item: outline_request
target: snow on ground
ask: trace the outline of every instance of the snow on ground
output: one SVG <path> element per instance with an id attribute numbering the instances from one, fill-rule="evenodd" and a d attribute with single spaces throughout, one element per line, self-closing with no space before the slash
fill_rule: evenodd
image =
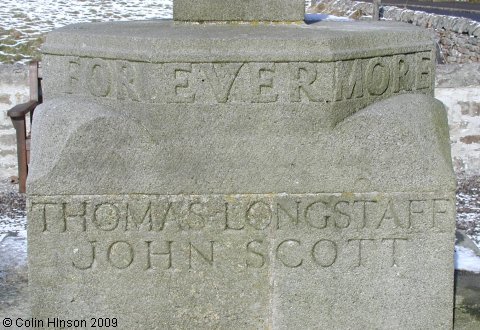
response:
<path id="1" fill-rule="evenodd" d="M 75 23 L 86 22 L 107 21 L 144 20 L 167 18 L 172 18 L 172 0 L 122 0 L 118 1 L 112 0 L 1 0 L 0 5 L 0 63 L 27 62 L 30 58 L 38 56 L 38 50 L 44 39 L 44 34 L 56 28 Z"/>
<path id="2" fill-rule="evenodd" d="M 464 270 L 477 273 L 480 273 L 480 257 L 476 255 L 473 251 L 467 248 L 460 246 L 455 246 L 455 269 L 460 270 Z"/>
<path id="3" fill-rule="evenodd" d="M 341 17 L 333 15 L 326 14 L 320 13 L 308 13 L 306 14 L 305 15 L 305 23 L 310 24 L 311 24 L 322 21 L 353 21 L 353 20 L 347 17 Z"/>
<path id="4" fill-rule="evenodd" d="M 0 214 L 0 311 L 4 305 L 9 295 L 7 293 L 11 291 L 7 288 L 12 282 L 18 273 L 25 272 L 27 265 L 27 236 L 25 211 L 21 211 L 18 216 L 11 217 Z"/>
<path id="5" fill-rule="evenodd" d="M 0 214 L 0 249 L 3 253 L 0 257 L 0 265 L 5 266 L 7 262 L 11 266 L 22 266 L 26 265 L 26 257 L 27 253 L 26 249 L 27 245 L 27 227 L 26 212 L 23 210 L 16 210 L 12 210 L 17 214 L 11 215 Z M 2 260 L 7 258 L 9 260 Z M 2 269 L 0 269 L 1 274 Z"/>
<path id="6" fill-rule="evenodd" d="M 20 215 L 12 218 L 4 215 L 0 215 L 0 244 L 5 238 L 10 236 L 13 237 L 26 238 L 26 215 Z M 24 210 L 22 213 L 25 214 Z"/>
<path id="7" fill-rule="evenodd" d="M 106 0 L 4 0 L 0 4 L 0 13 L 2 28 L 7 29 L 14 28 L 27 33 L 32 30 L 42 33 L 50 31 L 55 28 L 75 23 L 100 20 L 104 21 L 119 20 L 141 20 L 150 19 L 167 18 L 172 16 L 172 0 L 128 0 L 122 1 Z"/>

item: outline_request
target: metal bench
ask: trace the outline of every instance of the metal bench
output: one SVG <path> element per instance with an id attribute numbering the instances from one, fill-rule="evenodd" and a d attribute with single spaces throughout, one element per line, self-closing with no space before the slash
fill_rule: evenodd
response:
<path id="1" fill-rule="evenodd" d="M 8 110 L 7 114 L 11 119 L 16 132 L 17 148 L 18 166 L 19 192 L 23 193 L 26 192 L 26 180 L 28 172 L 28 167 L 30 152 L 30 140 L 31 134 L 27 130 L 27 115 L 29 115 L 30 124 L 30 128 L 34 111 L 38 104 L 42 103 L 42 92 L 41 83 L 42 79 L 40 62 L 36 61 L 29 62 L 29 76 L 30 98 L 28 102 L 17 105 Z"/>

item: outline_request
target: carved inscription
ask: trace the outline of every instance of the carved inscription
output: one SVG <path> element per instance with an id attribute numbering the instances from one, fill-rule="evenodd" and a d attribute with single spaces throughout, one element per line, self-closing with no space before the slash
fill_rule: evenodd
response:
<path id="1" fill-rule="evenodd" d="M 275 262 L 277 266 L 288 268 L 311 267 L 326 269 L 333 267 L 346 267 L 355 268 L 368 267 L 375 260 L 389 267 L 402 266 L 401 257 L 418 236 L 451 232 L 454 214 L 454 203 L 451 198 L 430 193 L 420 195 L 402 194 L 389 195 L 370 193 L 356 194 L 243 195 L 177 196 L 84 196 L 32 198 L 29 206 L 30 232 L 57 240 L 67 236 L 73 239 L 71 266 L 80 271 L 106 267 L 120 270 L 133 269 L 145 271 L 167 271 L 173 269 L 208 269 L 229 261 L 226 255 L 234 256 L 233 260 L 247 269 L 261 269 Z"/>
<path id="2" fill-rule="evenodd" d="M 358 59 L 347 61 L 340 61 L 335 63 L 335 101 L 361 98 L 365 96 L 380 96 L 390 91 L 390 94 L 402 92 L 431 90 L 433 87 L 433 70 L 432 56 L 430 52 L 422 52 L 420 53 L 395 55 L 386 57 L 377 57 L 366 59 Z"/>
<path id="3" fill-rule="evenodd" d="M 209 104 L 244 103 L 327 103 L 369 97 L 387 96 L 403 92 L 430 92 L 433 87 L 433 58 L 431 52 L 421 52 L 408 54 L 331 62 L 291 62 L 207 63 L 160 63 L 156 64 L 94 58 L 67 57 L 64 89 L 64 93 L 79 94 L 138 102 L 155 103 L 180 104 L 202 103 Z"/>

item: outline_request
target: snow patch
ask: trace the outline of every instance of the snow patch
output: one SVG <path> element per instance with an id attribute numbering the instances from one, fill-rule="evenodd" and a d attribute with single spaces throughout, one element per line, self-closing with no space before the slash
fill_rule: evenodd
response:
<path id="1" fill-rule="evenodd" d="M 480 273 L 480 257 L 476 255 L 473 251 L 467 248 L 460 246 L 455 246 L 455 270 L 463 270 L 478 273 Z"/>
<path id="2" fill-rule="evenodd" d="M 0 44 L 3 52 L 0 57 L 0 64 L 12 62 L 27 63 L 30 59 L 42 42 L 44 35 L 52 30 L 69 24 L 89 22 L 147 20 L 172 18 L 172 0 L 69 0 L 1 0 L 0 5 Z"/>
<path id="3" fill-rule="evenodd" d="M 21 215 L 17 217 L 9 217 L 4 215 L 0 215 L 0 243 L 7 237 L 12 236 L 26 239 L 27 235 L 27 224 L 26 215 Z M 25 211 L 17 211 L 25 214 Z"/>
<path id="4" fill-rule="evenodd" d="M 309 14 L 305 14 L 305 23 L 307 24 L 311 24 L 316 23 L 322 21 L 351 21 L 353 20 L 347 17 L 341 17 L 333 15 L 317 13 L 311 13 Z"/>
<path id="5" fill-rule="evenodd" d="M 27 263 L 27 221 L 25 211 L 15 210 L 20 215 L 12 217 L 4 215 L 0 215 L 0 272 L 11 268 L 24 267 Z"/>

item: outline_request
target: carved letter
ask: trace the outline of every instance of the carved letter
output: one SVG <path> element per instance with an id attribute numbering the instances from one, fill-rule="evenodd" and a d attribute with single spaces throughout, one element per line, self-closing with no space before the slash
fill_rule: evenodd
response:
<path id="1" fill-rule="evenodd" d="M 317 201 L 307 206 L 304 212 L 305 219 L 308 224 L 313 227 L 318 229 L 322 229 L 327 227 L 328 221 L 332 213 L 328 209 L 328 203 L 321 201 Z"/>
<path id="2" fill-rule="evenodd" d="M 134 66 L 130 62 L 124 61 L 117 61 L 117 97 L 119 100 L 123 100 L 127 97 L 133 101 L 139 101 L 139 98 L 136 86 L 137 82 L 137 74 Z"/>
<path id="3" fill-rule="evenodd" d="M 275 63 L 250 63 L 250 80 L 252 84 L 253 95 L 253 102 L 260 103 L 267 103 L 276 102 L 278 98 L 278 94 L 274 93 L 266 93 L 273 88 L 273 75 L 271 74 L 275 72 Z"/>
<path id="4" fill-rule="evenodd" d="M 408 227 L 406 228 L 410 228 L 412 225 L 412 218 L 416 215 L 424 215 L 425 213 L 425 208 L 427 201 L 425 200 L 409 200 L 409 208 Z"/>
<path id="5" fill-rule="evenodd" d="M 296 227 L 298 225 L 299 221 L 300 207 L 299 209 L 300 202 L 296 201 L 295 215 L 292 215 L 282 204 L 278 203 L 277 204 L 277 229 L 282 229 L 280 223 L 281 223 L 280 210 L 282 210 L 285 215 L 289 218 L 291 223 Z"/>
<path id="6" fill-rule="evenodd" d="M 198 202 L 192 202 L 189 206 L 189 212 L 187 220 L 188 227 L 191 229 L 200 229 L 204 228 L 205 224 L 206 221 L 204 217 L 201 213 L 201 210 L 202 204 Z"/>
<path id="7" fill-rule="evenodd" d="M 312 248 L 311 253 L 313 259 L 316 263 L 322 267 L 328 267 L 332 266 L 335 262 L 337 258 L 337 247 L 336 243 L 330 240 L 323 239 L 316 242 Z"/>
<path id="8" fill-rule="evenodd" d="M 87 73 L 86 80 L 89 90 L 93 96 L 101 97 L 105 97 L 109 95 L 111 91 L 112 79 L 112 75 L 107 61 L 96 58 L 88 61 Z"/>
<path id="9" fill-rule="evenodd" d="M 126 231 L 130 230 L 130 226 L 136 230 L 140 228 L 145 228 L 148 232 L 152 230 L 151 204 L 149 201 L 146 205 L 142 205 L 139 201 L 135 203 L 131 203 L 127 204 L 127 212 Z"/>
<path id="10" fill-rule="evenodd" d="M 74 58 L 68 61 L 67 85 L 66 92 L 70 94 L 77 92 L 78 94 L 80 75 L 80 59 L 77 57 Z"/>
<path id="11" fill-rule="evenodd" d="M 363 79 L 362 64 L 361 60 L 357 59 L 356 60 L 346 61 L 340 61 L 336 62 L 335 67 L 335 100 L 338 101 L 354 98 L 359 98 L 364 95 L 363 88 Z"/>
<path id="12" fill-rule="evenodd" d="M 206 253 L 201 251 L 195 246 L 190 242 L 189 245 L 189 268 L 192 269 L 192 255 L 193 250 L 195 250 L 197 254 L 211 266 L 213 266 L 214 258 L 214 241 L 210 241 L 210 250 L 209 255 Z"/>
<path id="13" fill-rule="evenodd" d="M 97 228 L 106 231 L 111 231 L 117 228 L 119 222 L 120 212 L 117 206 L 109 203 L 102 204 L 96 205 L 93 216 L 93 221 Z"/>
<path id="14" fill-rule="evenodd" d="M 291 239 L 283 241 L 277 246 L 276 253 L 276 257 L 281 261 L 284 266 L 291 268 L 296 268 L 301 266 L 303 262 L 303 259 L 301 259 L 296 261 L 293 259 L 297 259 L 299 258 L 295 258 L 295 253 L 288 253 L 288 250 L 294 246 L 299 246 L 301 245 L 300 241 Z"/>
<path id="15" fill-rule="evenodd" d="M 259 252 L 260 247 L 263 243 L 263 241 L 258 239 L 253 241 L 248 242 L 246 248 L 249 253 L 249 255 L 247 255 L 246 264 L 247 268 L 260 268 L 264 266 L 266 261 L 265 254 L 263 254 L 260 250 Z"/>
<path id="16" fill-rule="evenodd" d="M 264 202 L 260 201 L 256 201 L 251 204 L 248 208 L 246 214 L 246 218 L 249 224 L 255 229 L 262 230 L 268 227 L 271 222 L 272 218 L 272 212 L 270 206 Z"/>
<path id="17" fill-rule="evenodd" d="M 349 227 L 351 220 L 351 206 L 349 202 L 345 201 L 338 201 L 334 206 L 334 211 L 336 212 L 334 215 L 334 219 L 335 227 L 340 228 L 345 228 Z"/>
<path id="18" fill-rule="evenodd" d="M 292 79 L 290 81 L 290 98 L 291 102 L 301 102 L 302 98 L 301 95 L 301 91 L 303 91 L 308 100 L 312 102 L 317 102 L 321 101 L 321 97 L 319 93 L 313 88 L 313 84 L 316 80 L 317 76 L 317 72 L 315 64 L 305 62 L 299 63 L 289 63 Z"/>
<path id="19" fill-rule="evenodd" d="M 118 241 L 112 243 L 107 250 L 107 259 L 110 264 L 114 267 L 118 269 L 124 269 L 130 266 L 134 259 L 134 252 L 132 246 L 128 242 L 124 241 Z"/>
<path id="20" fill-rule="evenodd" d="M 90 243 L 89 248 L 90 246 L 90 251 L 88 259 L 89 261 L 82 265 L 82 263 L 78 262 L 72 261 L 72 265 L 76 268 L 82 270 L 84 270 L 92 268 L 96 258 L 95 245 L 96 241 L 90 241 L 87 243 Z M 76 255 L 79 253 L 79 249 L 77 248 L 73 250 L 74 255 Z"/>
<path id="21" fill-rule="evenodd" d="M 154 269 L 152 265 L 151 260 L 152 256 L 167 256 L 166 262 L 166 266 L 162 269 L 168 269 L 172 268 L 172 245 L 173 241 L 166 241 L 166 248 L 167 252 L 153 252 L 151 246 L 153 242 L 151 241 L 146 241 L 147 247 L 147 252 L 146 265 L 145 270 Z"/>
<path id="22" fill-rule="evenodd" d="M 163 229 L 167 222 L 170 213 L 173 213 L 172 208 L 172 202 L 168 202 L 162 203 L 164 202 L 160 203 L 152 203 L 151 206 L 151 211 L 153 230 L 158 231 L 164 230 Z M 176 222 L 175 223 L 180 229 L 180 225 Z"/>
<path id="23" fill-rule="evenodd" d="M 86 202 L 80 203 L 65 203 L 63 204 L 65 224 L 65 230 L 72 231 L 82 232 L 86 232 Z"/>
<path id="24" fill-rule="evenodd" d="M 421 53 L 416 53 L 416 77 L 415 82 L 416 90 L 427 89 L 433 89 L 434 80 L 433 77 L 433 71 L 434 69 L 432 61 L 430 52 L 425 52 Z"/>
<path id="25" fill-rule="evenodd" d="M 408 91 L 412 89 L 411 77 L 413 76 L 410 70 L 410 66 L 407 59 L 406 55 L 395 55 L 394 58 L 393 82 L 393 91 L 396 93 L 400 91 Z"/>
<path id="26" fill-rule="evenodd" d="M 450 221 L 454 216 L 454 210 L 455 204 L 451 200 L 447 199 L 433 199 L 433 214 L 432 227 L 442 228 L 442 229 L 446 230 L 450 229 L 454 229 L 454 225 L 452 221 Z M 438 219 L 439 215 L 443 215 L 443 220 Z"/>
<path id="27" fill-rule="evenodd" d="M 387 89 L 389 85 L 390 77 L 390 69 L 388 63 L 384 58 L 380 57 L 376 57 L 369 60 L 366 70 L 366 80 L 368 91 L 371 95 L 382 95 Z"/>
<path id="28" fill-rule="evenodd" d="M 398 266 L 396 258 L 396 252 L 398 247 L 397 244 L 398 241 L 408 241 L 408 239 L 406 238 L 385 238 L 387 239 L 382 239 L 382 242 L 388 241 L 392 241 L 391 249 L 392 251 L 392 260 L 391 267 Z"/>
<path id="29" fill-rule="evenodd" d="M 32 203 L 30 214 L 33 218 L 38 219 L 33 223 L 29 223 L 29 228 L 38 228 L 38 232 L 49 232 L 62 233 L 66 231 L 66 223 L 65 216 L 64 207 L 63 203 Z"/>
<path id="30" fill-rule="evenodd" d="M 193 103 L 195 100 L 195 93 L 191 92 L 186 92 L 189 88 L 189 82 L 190 74 L 192 71 L 192 65 L 189 63 L 169 63 L 164 65 L 164 69 L 166 74 L 166 93 L 170 103 Z"/>
<path id="31" fill-rule="evenodd" d="M 243 64 L 244 63 L 231 63 L 223 64 L 207 63 L 203 63 L 205 64 L 200 64 L 200 68 L 205 75 L 208 82 L 216 99 L 220 103 L 226 103 L 229 97 L 230 91 L 237 76 Z"/>
<path id="32" fill-rule="evenodd" d="M 363 260 L 363 252 L 362 254 L 363 246 L 363 242 L 367 242 L 368 241 L 372 242 L 375 240 L 373 239 L 348 239 L 347 242 L 349 243 L 353 241 L 358 241 L 358 262 L 356 266 L 357 267 L 363 266 L 364 265 Z"/>
<path id="33" fill-rule="evenodd" d="M 393 220 L 393 228 L 401 227 L 400 221 L 395 211 L 392 200 L 389 200 L 386 207 L 382 217 L 376 228 L 380 228 L 383 223 L 385 219 L 388 220 Z"/>
<path id="34" fill-rule="evenodd" d="M 376 202 L 375 201 L 362 200 L 358 201 L 355 201 L 354 204 L 354 208 L 357 204 L 358 203 L 362 205 L 361 216 L 361 220 L 358 226 L 358 228 L 362 229 L 366 227 L 367 223 L 367 204 L 376 204 Z"/>
<path id="35" fill-rule="evenodd" d="M 240 230 L 244 229 L 245 226 L 243 225 L 239 227 L 234 227 L 230 224 L 229 217 L 229 205 L 226 201 L 225 206 L 225 230 L 231 229 L 232 230 Z"/>

